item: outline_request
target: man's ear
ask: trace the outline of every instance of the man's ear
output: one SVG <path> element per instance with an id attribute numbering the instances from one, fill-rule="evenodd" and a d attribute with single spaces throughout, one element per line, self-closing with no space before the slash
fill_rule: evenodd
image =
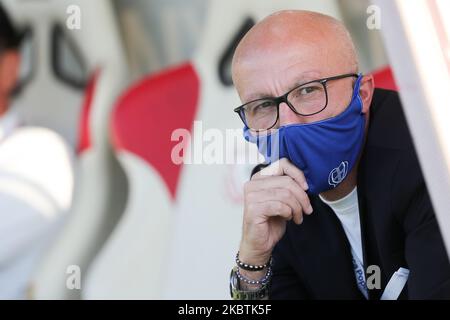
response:
<path id="1" fill-rule="evenodd" d="M 374 80 L 372 75 L 364 75 L 361 81 L 360 90 L 360 94 L 363 104 L 362 112 L 366 115 L 369 111 L 373 95 L 374 89 Z"/>
<path id="2" fill-rule="evenodd" d="M 11 94 L 15 87 L 16 87 L 19 75 L 20 60 L 20 56 L 18 52 L 14 50 L 6 50 L 0 57 L 0 93 L 7 96 Z"/>

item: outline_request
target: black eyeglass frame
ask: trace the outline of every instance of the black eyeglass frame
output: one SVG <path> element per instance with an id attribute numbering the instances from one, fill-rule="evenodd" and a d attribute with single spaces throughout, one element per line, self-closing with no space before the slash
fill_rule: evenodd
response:
<path id="1" fill-rule="evenodd" d="M 281 103 L 285 102 L 288 106 L 295 114 L 303 116 L 311 116 L 319 113 L 326 109 L 328 105 L 328 94 L 326 85 L 328 81 L 336 80 L 351 77 L 358 78 L 360 75 L 353 73 L 344 74 L 325 78 L 309 81 L 299 85 L 291 89 L 287 92 L 279 97 L 265 98 L 261 98 L 250 101 L 234 109 L 234 112 L 238 113 L 239 116 L 245 126 L 249 128 L 247 124 L 245 118 L 244 110 L 245 106 L 258 101 L 265 101 L 269 100 L 275 102 L 277 106 L 277 116 L 274 123 L 269 128 L 263 129 L 256 129 L 250 128 L 252 130 L 258 132 L 269 130 L 275 126 L 279 119 L 279 107 Z M 326 101 L 324 107 L 320 110 L 309 114 L 305 114 L 298 112 L 288 100 L 287 98 L 290 93 L 296 90 L 301 87 L 311 83 L 317 83 L 315 82 L 321 83 L 324 89 Z"/>

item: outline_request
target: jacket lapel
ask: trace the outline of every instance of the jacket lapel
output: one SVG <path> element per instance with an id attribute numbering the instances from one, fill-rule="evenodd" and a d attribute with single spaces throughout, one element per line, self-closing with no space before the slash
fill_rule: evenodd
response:
<path id="1" fill-rule="evenodd" d="M 349 244 L 344 231 L 338 219 L 335 215 L 333 211 L 316 196 L 311 196 L 311 201 L 314 208 L 314 213 L 310 216 L 305 217 L 303 224 L 299 226 L 292 223 L 289 224 L 288 232 L 292 247 L 294 248 L 296 261 L 295 265 L 298 273 L 301 277 L 306 286 L 311 292 L 314 299 L 364 299 L 357 286 L 352 264 L 352 258 Z"/>
<path id="2" fill-rule="evenodd" d="M 395 221 L 391 206 L 392 194 L 390 187 L 395 176 L 396 169 L 399 164 L 399 158 L 397 152 L 392 149 L 386 149 L 375 147 L 367 147 L 363 161 L 361 161 L 362 166 L 359 171 L 358 180 L 358 192 L 361 228 L 364 262 L 365 269 L 371 265 L 376 265 L 380 267 L 381 275 L 381 289 L 377 289 L 369 290 L 369 298 L 379 300 L 387 283 L 392 275 L 399 267 L 406 266 L 403 255 L 402 227 Z"/>

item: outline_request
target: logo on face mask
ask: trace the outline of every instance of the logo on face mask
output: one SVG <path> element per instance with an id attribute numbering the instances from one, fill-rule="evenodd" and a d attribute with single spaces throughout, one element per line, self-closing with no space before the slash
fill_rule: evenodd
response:
<path id="1" fill-rule="evenodd" d="M 335 187 L 343 181 L 347 175 L 348 171 L 349 164 L 348 161 L 342 161 L 340 165 L 332 170 L 331 171 L 329 175 L 328 182 L 330 186 Z"/>

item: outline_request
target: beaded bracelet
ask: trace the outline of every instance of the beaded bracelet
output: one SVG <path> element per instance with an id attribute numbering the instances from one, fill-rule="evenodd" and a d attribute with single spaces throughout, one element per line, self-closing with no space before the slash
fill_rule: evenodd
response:
<path id="1" fill-rule="evenodd" d="M 248 284 L 259 285 L 265 285 L 270 281 L 272 274 L 272 270 L 270 266 L 269 266 L 267 271 L 264 277 L 259 280 L 253 280 L 249 279 L 241 274 L 239 271 L 239 268 L 236 268 L 236 275 L 239 279 L 239 280 L 244 282 Z"/>
<path id="2" fill-rule="evenodd" d="M 242 269 L 249 271 L 259 271 L 263 270 L 268 267 L 271 263 L 272 262 L 272 258 L 270 258 L 268 262 L 266 264 L 262 265 L 252 265 L 242 262 L 239 258 L 239 251 L 236 255 L 236 265 Z"/>

